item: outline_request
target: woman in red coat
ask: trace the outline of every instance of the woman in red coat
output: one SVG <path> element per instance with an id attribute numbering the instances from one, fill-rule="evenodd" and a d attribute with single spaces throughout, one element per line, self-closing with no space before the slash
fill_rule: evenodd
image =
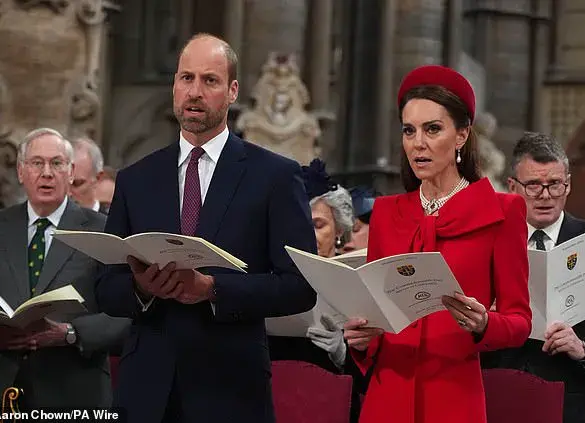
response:
<path id="1" fill-rule="evenodd" d="M 446 310 L 436 312 L 413 323 L 398 334 L 384 333 L 381 329 L 369 327 L 364 319 L 351 318 L 345 326 L 345 335 L 355 360 L 365 374 L 374 365 L 372 376 L 364 402 L 360 422 L 423 423 L 486 423 L 485 399 L 479 360 L 479 352 L 523 345 L 531 330 L 531 312 L 529 307 L 526 211 L 523 199 L 516 195 L 496 193 L 487 178 L 480 178 L 477 161 L 477 141 L 471 129 L 475 111 L 475 97 L 469 82 L 454 70 L 439 66 L 425 66 L 416 69 L 406 76 L 399 90 L 398 100 L 402 129 L 403 150 L 402 173 L 406 194 L 377 198 L 372 214 L 368 247 L 368 261 L 403 253 L 438 250 L 444 256 L 465 294 L 442 298 Z M 488 311 L 496 299 L 497 310 Z"/>

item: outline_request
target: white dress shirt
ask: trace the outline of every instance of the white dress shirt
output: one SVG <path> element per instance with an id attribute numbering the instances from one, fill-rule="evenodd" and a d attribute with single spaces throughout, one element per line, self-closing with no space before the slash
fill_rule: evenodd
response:
<path id="1" fill-rule="evenodd" d="M 218 161 L 229 136 L 229 131 L 227 125 L 222 132 L 215 137 L 203 144 L 202 147 L 205 153 L 199 158 L 198 169 L 201 193 L 201 205 L 203 205 Z M 179 192 L 180 210 L 182 213 L 183 200 L 186 172 L 194 146 L 186 140 L 181 131 L 179 142 L 180 152 L 178 162 L 178 172 Z M 153 302 L 155 297 L 152 297 L 147 303 L 143 303 L 139 296 L 135 294 L 143 312 L 147 310 Z M 214 305 L 211 304 L 213 312 L 215 310 Z"/>
<path id="2" fill-rule="evenodd" d="M 201 146 L 205 152 L 199 160 L 198 170 L 199 174 L 202 206 L 205 200 L 208 189 L 219 158 L 229 136 L 229 131 L 227 127 L 218 135 Z M 185 178 L 187 168 L 194 146 L 185 139 L 182 133 L 180 135 L 180 151 L 178 163 L 178 167 L 180 211 L 182 212 Z"/>
<path id="3" fill-rule="evenodd" d="M 564 216 L 564 212 L 561 212 L 560 216 L 554 223 L 547 227 L 542 229 L 546 235 L 543 240 L 545 247 L 545 251 L 550 251 L 557 243 Z M 537 229 L 528 223 L 528 249 L 536 249 L 536 242 L 530 238 Z"/>
<path id="4" fill-rule="evenodd" d="M 47 256 L 52 240 L 54 231 L 58 226 L 66 208 L 68 199 L 66 195 L 64 200 L 56 210 L 47 217 L 50 223 L 45 230 L 45 250 L 44 255 Z M 28 224 L 28 240 L 27 245 L 29 245 L 37 230 L 35 223 L 40 217 L 33 209 L 29 202 L 27 200 Z"/>

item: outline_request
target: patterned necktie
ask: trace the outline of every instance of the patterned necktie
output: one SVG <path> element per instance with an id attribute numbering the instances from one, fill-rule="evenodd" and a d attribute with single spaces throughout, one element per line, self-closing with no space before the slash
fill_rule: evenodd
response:
<path id="1" fill-rule="evenodd" d="M 45 257 L 45 230 L 50 225 L 50 221 L 46 218 L 41 218 L 36 220 L 35 225 L 37 228 L 35 233 L 29 245 L 28 250 L 29 281 L 29 282 L 32 295 L 35 293 L 35 288 L 38 282 L 44 261 Z"/>
<path id="2" fill-rule="evenodd" d="M 535 241 L 537 250 L 546 251 L 545 245 L 544 242 L 544 238 L 547 234 L 542 230 L 538 229 L 533 233 L 532 237 L 531 237 L 533 241 Z"/>
<path id="3" fill-rule="evenodd" d="M 196 228 L 198 223 L 200 210 L 202 204 L 200 182 L 198 168 L 199 158 L 206 152 L 200 147 L 196 147 L 192 149 L 191 156 L 186 172 L 185 178 L 181 219 L 181 234 L 189 236 L 194 236 Z"/>

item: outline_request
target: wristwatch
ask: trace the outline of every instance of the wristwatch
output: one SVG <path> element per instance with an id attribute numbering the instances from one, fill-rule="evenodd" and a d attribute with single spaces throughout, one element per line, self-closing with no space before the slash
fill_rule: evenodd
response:
<path id="1" fill-rule="evenodd" d="M 77 340 L 77 335 L 74 327 L 69 323 L 67 323 L 67 330 L 65 339 L 68 345 L 72 345 L 76 344 Z"/>

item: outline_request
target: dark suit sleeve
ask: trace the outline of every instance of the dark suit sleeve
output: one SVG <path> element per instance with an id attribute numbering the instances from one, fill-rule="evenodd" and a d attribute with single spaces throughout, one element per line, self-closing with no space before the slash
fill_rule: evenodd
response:
<path id="1" fill-rule="evenodd" d="M 102 272 L 96 287 L 96 300 L 100 309 L 111 316 L 133 318 L 139 311 L 139 305 L 135 296 L 133 276 L 128 265 L 110 265 L 102 267 Z M 124 174 L 122 170 L 117 176 L 114 194 L 107 220 L 104 232 L 123 237 L 130 235 L 130 228 L 126 203 L 124 193 Z"/>
<path id="2" fill-rule="evenodd" d="M 80 350 L 82 354 L 87 355 L 97 351 L 115 351 L 122 345 L 130 330 L 131 322 L 125 318 L 112 317 L 103 313 L 82 316 L 72 320 L 71 322 L 77 333 Z"/>
<path id="3" fill-rule="evenodd" d="M 264 274 L 215 274 L 215 285 L 217 296 L 215 307 L 215 319 L 221 321 L 226 321 L 272 317 L 295 314 L 309 310 L 316 304 L 316 293 L 300 273 L 283 247 L 287 245 L 316 254 L 316 241 L 308 202 L 301 176 L 300 167 L 296 163 L 282 170 L 280 177 L 276 180 L 270 195 L 267 217 L 269 256 L 272 272 Z"/>

